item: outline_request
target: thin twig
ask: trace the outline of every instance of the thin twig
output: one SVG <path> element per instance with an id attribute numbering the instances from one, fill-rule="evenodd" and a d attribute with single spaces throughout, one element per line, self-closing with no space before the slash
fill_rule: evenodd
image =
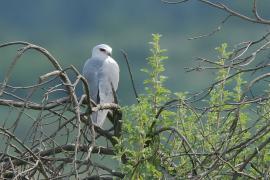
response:
<path id="1" fill-rule="evenodd" d="M 139 103 L 139 101 L 138 94 L 136 90 L 134 81 L 130 66 L 127 55 L 127 53 L 122 49 L 121 48 L 121 52 L 124 57 L 125 60 L 127 65 L 131 81 L 133 89 L 137 102 Z"/>

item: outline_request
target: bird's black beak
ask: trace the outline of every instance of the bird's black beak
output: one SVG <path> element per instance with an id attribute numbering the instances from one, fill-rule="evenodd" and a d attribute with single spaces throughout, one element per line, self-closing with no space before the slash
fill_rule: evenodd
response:
<path id="1" fill-rule="evenodd" d="M 108 57 L 109 56 L 111 56 L 113 55 L 109 52 L 107 52 Z"/>

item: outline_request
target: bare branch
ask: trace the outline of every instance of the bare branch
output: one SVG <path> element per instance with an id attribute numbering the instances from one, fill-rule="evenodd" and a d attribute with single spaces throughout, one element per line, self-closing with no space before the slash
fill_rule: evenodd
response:
<path id="1" fill-rule="evenodd" d="M 121 52 L 123 55 L 127 65 L 129 73 L 130 76 L 133 89 L 137 102 L 139 103 L 138 95 L 137 90 L 136 90 L 134 81 L 130 66 L 128 59 L 127 54 L 124 50 L 121 50 Z"/>

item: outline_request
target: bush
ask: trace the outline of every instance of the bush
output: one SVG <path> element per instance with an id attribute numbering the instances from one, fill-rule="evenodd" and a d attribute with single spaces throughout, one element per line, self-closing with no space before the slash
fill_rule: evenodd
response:
<path id="1" fill-rule="evenodd" d="M 237 51 L 228 51 L 228 46 L 225 42 L 219 47 L 215 48 L 218 54 L 216 61 L 211 63 L 217 68 L 215 81 L 200 97 L 181 92 L 173 93 L 163 85 L 166 77 L 161 74 L 165 70 L 164 63 L 168 57 L 163 55 L 166 51 L 160 47 L 160 34 L 153 34 L 153 41 L 150 43 L 151 47 L 151 55 L 147 58 L 150 68 L 141 70 L 149 76 L 144 82 L 145 86 L 145 93 L 140 95 L 138 99 L 139 103 L 122 108 L 124 116 L 123 123 L 122 136 L 117 139 L 118 144 L 116 145 L 117 157 L 121 165 L 122 172 L 126 174 L 125 179 L 149 179 L 153 178 L 158 179 L 172 177 L 176 177 L 181 179 L 200 177 L 228 178 L 240 176 L 254 179 L 264 176 L 269 176 L 270 153 L 269 118 L 269 105 L 268 94 L 263 101 L 257 100 L 260 96 L 249 98 L 247 96 L 252 83 L 248 84 L 243 78 L 245 71 L 240 69 L 235 65 L 229 64 L 232 59 L 237 55 Z"/>

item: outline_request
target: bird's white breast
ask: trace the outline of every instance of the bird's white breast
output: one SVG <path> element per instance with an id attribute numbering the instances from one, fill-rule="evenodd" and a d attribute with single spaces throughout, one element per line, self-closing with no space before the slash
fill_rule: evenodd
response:
<path id="1" fill-rule="evenodd" d="M 119 67 L 116 61 L 110 57 L 108 57 L 105 61 L 103 65 L 103 69 L 104 73 L 108 76 L 109 79 L 112 83 L 115 91 L 116 89 L 117 91 L 119 79 Z"/>

